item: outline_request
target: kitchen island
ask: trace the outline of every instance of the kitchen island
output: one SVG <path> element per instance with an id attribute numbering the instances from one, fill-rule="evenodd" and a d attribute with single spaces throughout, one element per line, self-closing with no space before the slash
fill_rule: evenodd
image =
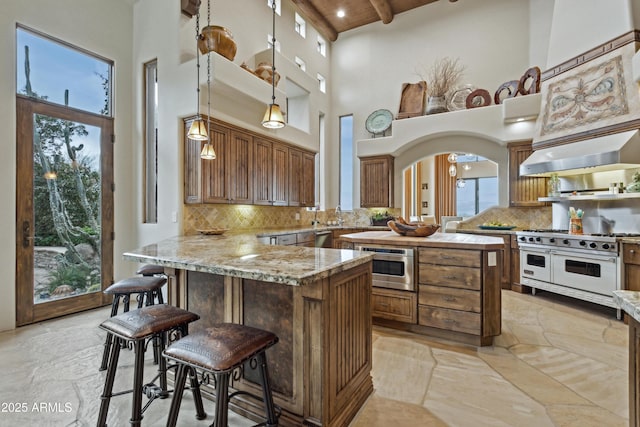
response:
<path id="1" fill-rule="evenodd" d="M 406 267 L 415 270 L 414 286 L 409 289 L 391 289 L 383 287 L 374 287 L 372 291 L 372 312 L 375 324 L 479 346 L 492 345 L 494 336 L 501 334 L 501 278 L 504 242 L 501 238 L 477 235 L 437 232 L 427 237 L 405 237 L 389 231 L 374 231 L 343 235 L 342 240 L 349 249 L 359 245 L 371 248 L 410 248 L 414 254 L 415 265 Z M 373 280 L 391 271 L 385 267 L 383 254 L 378 261 L 374 258 Z"/>
<path id="2" fill-rule="evenodd" d="M 629 413 L 629 425 L 634 427 L 640 425 L 640 292 L 627 290 L 617 290 L 613 292 L 613 300 L 628 316 L 629 333 L 628 346 L 629 348 L 628 367 Z"/>
<path id="3" fill-rule="evenodd" d="M 275 403 L 282 408 L 280 426 L 346 426 L 372 392 L 373 386 L 370 373 L 372 365 L 372 326 L 370 310 L 372 256 L 349 250 L 312 248 L 295 246 L 270 246 L 259 243 L 254 234 L 228 233 L 220 236 L 183 236 L 172 238 L 124 253 L 125 260 L 163 265 L 168 276 L 168 291 L 170 303 L 199 314 L 202 318 L 189 327 L 192 332 L 218 322 L 233 322 L 273 331 L 279 338 L 279 343 L 267 351 L 269 368 Z M 234 411 L 257 420 L 262 414 L 262 409 L 240 395 L 229 404 Z M 240 379 L 232 381 L 231 388 L 260 394 L 257 376 L 252 370 L 245 370 Z M 213 389 L 204 387 L 205 396 L 213 397 Z"/>

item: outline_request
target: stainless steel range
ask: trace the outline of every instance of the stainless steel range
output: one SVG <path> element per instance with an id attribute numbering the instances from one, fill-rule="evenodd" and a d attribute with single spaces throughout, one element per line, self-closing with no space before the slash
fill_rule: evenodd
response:
<path id="1" fill-rule="evenodd" d="M 622 287 L 623 263 L 620 256 L 619 238 L 633 236 L 629 234 L 601 234 L 579 235 L 568 234 L 567 230 L 525 230 L 516 233 L 520 249 L 520 283 L 532 287 L 534 295 L 537 288 L 618 309 L 618 319 L 621 312 L 613 301 L 612 292 Z"/>

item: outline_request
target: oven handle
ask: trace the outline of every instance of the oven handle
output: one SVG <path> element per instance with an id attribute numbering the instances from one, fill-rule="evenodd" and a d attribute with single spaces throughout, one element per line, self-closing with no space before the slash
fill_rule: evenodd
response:
<path id="1" fill-rule="evenodd" d="M 619 260 L 617 257 L 613 257 L 599 256 L 597 255 L 590 257 L 585 256 L 578 254 L 561 251 L 551 250 L 550 253 L 556 255 L 573 258 L 579 259 L 583 259 L 592 262 L 596 261 L 599 262 L 608 262 L 615 263 Z"/>

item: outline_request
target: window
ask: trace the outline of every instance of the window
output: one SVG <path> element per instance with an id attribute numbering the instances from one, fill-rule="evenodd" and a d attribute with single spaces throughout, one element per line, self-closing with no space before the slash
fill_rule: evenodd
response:
<path id="1" fill-rule="evenodd" d="M 353 210 L 353 125 L 353 115 L 348 115 L 339 117 L 340 129 L 339 128 L 340 151 L 340 160 L 339 158 L 340 169 L 339 186 L 340 190 L 339 203 L 343 211 L 349 211 Z"/>
<path id="2" fill-rule="evenodd" d="M 306 65 L 305 61 L 297 56 L 295 56 L 294 61 L 295 63 L 302 71 L 306 71 Z"/>
<path id="3" fill-rule="evenodd" d="M 306 22 L 296 11 L 295 16 L 295 21 L 294 25 L 295 30 L 301 37 L 305 38 L 306 36 Z"/>
<path id="4" fill-rule="evenodd" d="M 319 90 L 324 93 L 326 93 L 326 79 L 322 75 L 318 73 L 317 75 L 317 79 L 319 84 Z"/>
<path id="5" fill-rule="evenodd" d="M 320 36 L 318 36 L 317 41 L 317 52 L 326 57 L 326 41 Z"/>
<path id="6" fill-rule="evenodd" d="M 144 151 L 144 223 L 157 223 L 157 122 L 158 95 L 157 88 L 157 60 L 144 64 L 145 109 L 145 128 Z"/>
<path id="7" fill-rule="evenodd" d="M 274 2 L 275 2 L 276 10 L 276 14 L 281 15 L 281 0 L 267 0 L 267 6 L 271 9 Z"/>
<path id="8" fill-rule="evenodd" d="M 457 215 L 465 217 L 473 216 L 490 207 L 498 204 L 498 192 L 497 194 L 498 184 L 497 177 L 485 177 L 481 178 L 459 178 L 457 181 L 456 195 L 457 201 Z"/>
<path id="9" fill-rule="evenodd" d="M 112 65 L 109 61 L 75 47 L 69 46 L 50 38 L 46 38 L 19 26 L 16 31 L 17 41 L 17 64 L 20 64 L 17 74 L 17 89 L 18 93 L 37 98 L 45 99 L 49 102 L 111 117 L 113 116 L 112 105 Z M 29 77 L 23 65 L 27 63 L 27 55 L 29 66 Z"/>

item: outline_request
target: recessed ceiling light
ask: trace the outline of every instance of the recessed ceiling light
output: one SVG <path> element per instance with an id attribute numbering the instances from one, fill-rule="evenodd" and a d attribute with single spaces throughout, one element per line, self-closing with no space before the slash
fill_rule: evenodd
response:
<path id="1" fill-rule="evenodd" d="M 341 18 L 345 17 L 345 11 L 341 9 L 337 11 L 337 17 Z"/>

